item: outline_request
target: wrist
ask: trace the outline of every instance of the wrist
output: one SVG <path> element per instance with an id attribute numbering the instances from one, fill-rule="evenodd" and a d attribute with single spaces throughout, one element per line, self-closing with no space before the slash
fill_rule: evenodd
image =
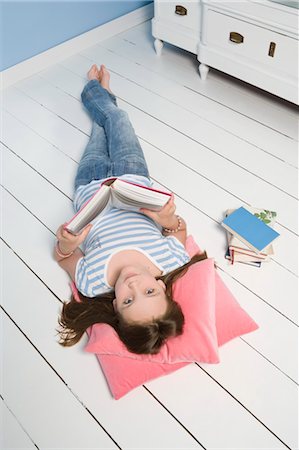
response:
<path id="1" fill-rule="evenodd" d="M 185 229 L 185 224 L 183 220 L 180 216 L 176 215 L 175 214 L 173 220 L 169 222 L 167 226 L 163 226 L 163 231 L 166 233 L 176 233 Z"/>
<path id="2" fill-rule="evenodd" d="M 168 218 L 161 223 L 161 226 L 164 228 L 172 229 L 177 227 L 178 225 L 178 219 L 176 215 L 174 215 L 170 218 Z"/>
<path id="3" fill-rule="evenodd" d="M 67 248 L 59 243 L 59 242 L 57 239 L 55 246 L 55 250 L 58 256 L 62 258 L 66 258 L 69 257 L 74 253 L 75 249 L 71 250 L 72 249 Z"/>

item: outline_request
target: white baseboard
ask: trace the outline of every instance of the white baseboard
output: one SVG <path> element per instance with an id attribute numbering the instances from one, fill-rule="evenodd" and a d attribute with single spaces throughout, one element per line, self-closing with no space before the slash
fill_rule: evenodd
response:
<path id="1" fill-rule="evenodd" d="M 80 35 L 39 54 L 0 72 L 0 90 L 8 87 L 47 68 L 48 67 L 65 59 L 97 43 L 122 32 L 152 18 L 154 14 L 153 3 L 140 8 Z"/>

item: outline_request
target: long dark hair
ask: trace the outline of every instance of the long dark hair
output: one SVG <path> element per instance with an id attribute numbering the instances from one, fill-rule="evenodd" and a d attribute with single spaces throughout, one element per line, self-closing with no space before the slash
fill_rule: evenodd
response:
<path id="1" fill-rule="evenodd" d="M 168 304 L 165 314 L 161 317 L 153 320 L 149 323 L 135 324 L 125 322 L 121 315 L 114 311 L 113 302 L 115 297 L 114 290 L 89 299 L 80 293 L 79 294 L 80 301 L 76 300 L 73 295 L 70 302 L 64 302 L 59 320 L 60 329 L 58 330 L 60 338 L 59 343 L 63 346 L 71 346 L 77 343 L 88 328 L 97 323 L 106 323 L 113 327 L 116 332 L 129 351 L 139 354 L 157 354 L 167 338 L 180 335 L 183 331 L 184 321 L 184 317 L 180 306 L 172 297 L 172 285 L 179 278 L 184 275 L 190 266 L 208 257 L 206 252 L 194 255 L 189 262 L 165 275 L 156 278 L 162 280 L 166 286 L 166 296 Z"/>

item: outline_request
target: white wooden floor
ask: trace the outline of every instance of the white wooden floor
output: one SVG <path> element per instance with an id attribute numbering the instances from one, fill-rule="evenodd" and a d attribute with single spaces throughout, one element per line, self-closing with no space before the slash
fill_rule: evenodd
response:
<path id="1" fill-rule="evenodd" d="M 196 56 L 166 44 L 160 59 L 155 55 L 149 21 L 93 47 L 7 89 L 4 93 L 3 132 L 2 215 L 2 337 L 4 350 L 1 391 L 1 407 L 4 429 L 2 444 L 4 449 L 144 449 L 151 450 L 228 449 L 298 449 L 297 370 L 297 206 L 298 124 L 295 106 L 216 71 L 211 71 L 206 82 L 199 80 Z M 200 246 L 216 259 L 221 275 L 242 306 L 260 326 L 259 330 L 229 343 L 220 350 L 221 363 L 217 365 L 192 364 L 168 376 L 150 382 L 117 401 L 112 399 L 96 357 L 81 351 L 86 340 L 76 347 L 67 350 L 58 345 L 55 330 L 62 299 L 69 298 L 68 278 L 51 257 L 56 228 L 72 214 L 72 184 L 79 158 L 88 140 L 92 123 L 79 101 L 88 68 L 94 63 L 105 63 L 111 73 L 111 86 L 119 100 L 119 106 L 128 112 L 145 153 L 153 180 L 175 192 L 178 210 L 189 224 L 189 230 Z M 224 230 L 220 226 L 225 210 L 247 204 L 276 210 L 279 216 L 277 228 L 281 235 L 276 244 L 273 260 L 260 269 L 243 265 L 229 266 L 224 257 L 226 242 Z"/>

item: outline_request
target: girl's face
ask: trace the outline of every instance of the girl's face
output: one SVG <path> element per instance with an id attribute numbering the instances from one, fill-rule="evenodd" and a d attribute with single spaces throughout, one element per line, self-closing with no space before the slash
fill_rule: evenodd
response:
<path id="1" fill-rule="evenodd" d="M 165 284 L 160 280 L 156 280 L 154 276 L 150 274 L 148 270 L 141 266 L 128 266 L 122 269 L 116 282 L 115 287 L 115 298 L 113 302 L 114 308 L 123 318 L 127 322 L 138 322 L 142 323 L 151 321 L 153 319 L 163 315 L 166 311 L 167 307 L 167 301 L 165 293 Z"/>

